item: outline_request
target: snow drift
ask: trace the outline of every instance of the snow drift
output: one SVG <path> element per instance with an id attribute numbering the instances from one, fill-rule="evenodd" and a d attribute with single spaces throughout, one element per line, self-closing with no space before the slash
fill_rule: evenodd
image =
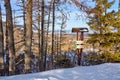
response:
<path id="1" fill-rule="evenodd" d="M 107 63 L 99 65 L 91 66 L 78 67 L 66 69 L 59 69 L 47 71 L 38 73 L 28 74 L 18 75 L 6 77 L 0 77 L 0 80 L 120 80 L 120 64 L 118 63 Z"/>

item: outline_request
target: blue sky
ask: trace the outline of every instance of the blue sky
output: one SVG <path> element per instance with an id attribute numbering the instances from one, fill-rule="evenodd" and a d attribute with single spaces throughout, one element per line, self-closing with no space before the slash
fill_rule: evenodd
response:
<path id="1" fill-rule="evenodd" d="M 68 21 L 67 29 L 71 30 L 73 26 L 74 27 L 85 27 L 89 28 L 90 27 L 86 24 L 87 20 L 87 19 L 84 15 L 86 14 L 76 10 L 74 11 L 73 9 L 73 14 L 74 16 L 71 17 L 70 21 Z M 112 9 L 117 10 L 118 10 L 118 4 L 119 0 L 115 0 L 115 2 L 113 6 L 112 6 L 110 10 L 114 10 Z M 75 17 L 74 12 L 75 13 L 79 13 L 81 16 L 80 20 L 76 20 Z M 91 5 L 94 5 L 92 2 L 87 4 Z M 111 1 L 113 0 L 108 0 Z M 89 30 L 91 33 L 90 29 Z"/>
<path id="2" fill-rule="evenodd" d="M 80 11 L 77 7 L 74 6 L 76 5 L 71 5 L 69 9 L 71 10 L 71 12 L 69 18 L 69 19 L 66 24 L 66 28 L 64 29 L 69 30 L 70 30 L 74 27 L 85 27 L 89 28 L 89 26 L 85 23 L 87 22 L 87 18 L 85 16 L 86 14 L 85 13 Z M 18 8 L 18 6 L 16 6 L 16 0 L 11 0 L 11 5 L 12 3 L 11 7 L 12 5 L 12 10 L 17 10 Z M 110 10 L 114 10 L 112 9 L 117 10 L 118 8 L 118 1 L 120 0 L 115 0 L 115 3 Z M 0 2 L 3 10 L 2 9 L 2 13 L 4 13 L 4 6 L 3 8 L 4 4 L 1 0 Z M 60 29 L 60 26 L 56 25 L 56 29 Z M 90 5 L 95 5 L 91 2 L 87 3 Z M 22 21 L 20 20 L 22 19 L 18 20 L 18 21 L 20 25 Z M 78 14 L 79 14 L 79 17 L 75 15 Z M 17 14 L 16 12 L 16 15 L 20 13 L 19 11 Z M 57 11 L 56 14 L 58 14 Z M 110 1 L 112 0 L 108 0 Z"/>

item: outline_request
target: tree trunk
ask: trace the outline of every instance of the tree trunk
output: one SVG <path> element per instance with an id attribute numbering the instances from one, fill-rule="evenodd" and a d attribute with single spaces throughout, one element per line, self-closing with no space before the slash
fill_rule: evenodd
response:
<path id="1" fill-rule="evenodd" d="M 4 37 L 2 36 L 4 36 L 3 32 L 2 19 L 1 6 L 0 4 L 0 76 L 4 76 Z"/>
<path id="2" fill-rule="evenodd" d="M 47 30 L 46 39 L 45 52 L 45 61 L 44 66 L 46 70 L 46 63 L 47 65 L 46 60 L 46 59 L 48 51 L 48 36 L 49 30 L 50 18 L 51 7 L 51 3 L 50 2 L 49 10 L 48 19 L 47 26 Z M 49 68 L 49 67 L 48 66 L 48 68 Z"/>
<path id="3" fill-rule="evenodd" d="M 40 50 L 41 52 L 41 46 L 40 48 L 41 44 L 40 45 L 41 41 L 40 43 L 41 39 L 40 34 L 41 34 L 40 27 L 40 4 L 39 0 L 38 1 L 38 52 L 37 56 L 38 62 L 37 61 L 38 71 L 40 71 L 40 52 L 41 54 Z"/>
<path id="4" fill-rule="evenodd" d="M 24 36 L 23 34 L 24 42 L 24 47 L 25 45 L 25 40 L 26 36 L 25 38 L 26 34 L 26 18 L 25 20 L 26 15 L 24 14 L 26 14 L 25 9 L 26 11 L 25 4 L 25 0 L 20 0 L 22 1 L 23 11 L 23 18 L 24 30 Z"/>
<path id="5" fill-rule="evenodd" d="M 30 62 L 31 57 L 31 53 L 32 39 L 32 0 L 27 0 L 26 9 L 26 19 L 27 17 L 26 22 L 26 35 L 25 48 L 26 49 L 25 56 L 25 67 L 24 65 L 25 69 L 25 73 L 29 73 L 30 71 L 30 64 L 31 60 Z"/>
<path id="6" fill-rule="evenodd" d="M 53 15 L 53 21 L 52 26 L 53 24 L 52 29 L 52 49 L 51 60 L 51 65 L 53 70 L 54 62 L 54 33 L 55 21 L 55 0 L 53 0 L 53 12 L 52 17 Z"/>
<path id="7" fill-rule="evenodd" d="M 7 75 L 8 77 L 9 73 L 9 50 L 8 43 L 9 45 L 8 38 L 8 32 L 7 19 L 6 20 L 6 27 L 5 38 L 6 36 L 5 41 L 6 44 L 5 49 L 6 49 L 5 52 L 6 57 L 5 60 L 6 60 L 5 65 L 5 75 Z"/>
<path id="8" fill-rule="evenodd" d="M 9 66 L 9 73 L 10 71 L 9 75 L 13 75 L 15 71 L 15 54 L 14 41 L 14 36 L 13 27 L 12 14 L 11 7 L 10 0 L 4 0 L 5 4 L 6 12 L 6 18 L 7 22 L 6 20 L 8 28 L 8 32 L 9 36 L 8 34 L 9 46 L 9 56 L 10 58 L 9 63 L 10 61 Z"/>
<path id="9" fill-rule="evenodd" d="M 44 0 L 42 0 L 42 11 L 41 24 L 41 71 L 44 71 L 45 69 L 43 65 L 44 63 Z"/>
<path id="10" fill-rule="evenodd" d="M 26 9 L 25 0 L 21 0 L 22 2 L 23 14 L 23 22 L 24 28 L 24 32 L 23 36 L 24 44 L 23 44 L 25 48 L 26 43 L 25 45 L 26 33 L 26 19 L 25 21 L 26 14 L 25 16 L 26 12 Z M 24 53 L 26 53 L 25 50 L 24 48 Z M 24 67 L 25 67 L 25 66 L 24 65 Z"/>
<path id="11" fill-rule="evenodd" d="M 25 37 L 26 33 L 25 35 L 26 31 L 26 27 L 25 16 L 25 0 L 22 0 L 23 10 L 23 15 L 24 27 L 24 40 L 25 42 Z"/>

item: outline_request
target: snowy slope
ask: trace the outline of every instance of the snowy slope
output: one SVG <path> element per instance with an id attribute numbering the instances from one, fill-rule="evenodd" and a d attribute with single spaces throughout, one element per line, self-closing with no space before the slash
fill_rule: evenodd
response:
<path id="1" fill-rule="evenodd" d="M 31 74 L 21 75 L 6 77 L 0 77 L 0 80 L 120 80 L 120 64 L 118 63 L 107 63 L 103 64 L 94 66 L 78 67 L 66 69 L 60 69 L 52 70 L 44 72 Z"/>

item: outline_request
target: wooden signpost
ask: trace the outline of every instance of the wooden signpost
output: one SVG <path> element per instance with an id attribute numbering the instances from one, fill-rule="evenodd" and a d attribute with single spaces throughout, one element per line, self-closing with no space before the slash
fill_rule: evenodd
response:
<path id="1" fill-rule="evenodd" d="M 77 50 L 78 62 L 79 67 L 81 64 L 82 50 L 84 46 L 83 47 L 84 42 L 83 41 L 84 37 L 83 33 L 86 32 L 88 32 L 88 28 L 72 28 L 72 32 L 76 32 L 76 41 L 74 43 L 74 48 Z M 80 37 L 79 35 L 80 32 Z"/>

